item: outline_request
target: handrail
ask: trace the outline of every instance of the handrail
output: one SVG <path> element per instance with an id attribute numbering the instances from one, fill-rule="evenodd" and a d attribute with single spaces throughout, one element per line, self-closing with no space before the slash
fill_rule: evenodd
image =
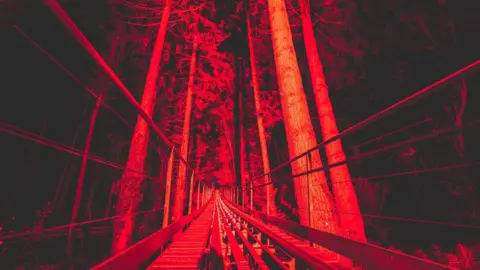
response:
<path id="1" fill-rule="evenodd" d="M 222 208 L 222 210 L 221 211 L 219 206 L 218 208 L 218 200 L 217 203 L 217 207 L 220 211 L 219 210 L 219 215 L 222 221 L 228 240 L 235 262 L 237 269 L 249 269 L 249 267 L 246 259 L 243 253 L 243 252 L 239 247 L 238 243 L 231 229 L 228 224 L 228 221 Z"/>
<path id="2" fill-rule="evenodd" d="M 306 263 L 306 264 L 314 269 L 321 269 L 332 270 L 336 268 L 321 260 L 321 258 L 312 256 L 291 243 L 279 237 L 268 228 L 268 227 L 247 215 L 228 202 L 229 201 L 222 200 L 223 203 L 236 214 L 249 223 L 272 240 L 278 244 L 286 251 L 290 253 L 295 257 Z"/>
<path id="3" fill-rule="evenodd" d="M 43 0 L 43 1 L 57 18 L 61 21 L 70 33 L 75 39 L 87 52 L 98 65 L 103 72 L 108 76 L 137 111 L 140 115 L 154 131 L 168 146 L 174 148 L 175 153 L 188 168 L 193 169 L 193 167 L 175 150 L 174 145 L 155 123 L 151 117 L 145 112 L 139 103 L 120 79 L 93 46 L 66 12 L 59 4 L 56 0 Z"/>
<path id="4" fill-rule="evenodd" d="M 221 258 L 222 258 L 221 264 L 224 265 L 223 257 L 221 256 L 222 254 L 221 238 L 220 234 L 219 223 L 219 213 L 218 204 L 215 210 L 213 220 L 211 236 L 210 247 L 210 251 L 214 250 L 213 251 L 215 255 L 220 257 Z"/>
<path id="5" fill-rule="evenodd" d="M 111 270 L 120 269 L 127 270 L 132 269 L 137 269 L 157 251 L 163 247 L 174 235 L 197 218 L 204 210 L 210 202 L 208 202 L 200 209 L 189 215 L 182 217 L 177 221 L 166 227 L 141 240 L 123 251 L 109 258 L 103 262 L 91 268 L 93 270 Z"/>
<path id="6" fill-rule="evenodd" d="M 223 211 L 226 218 L 232 225 L 233 229 L 237 235 L 243 243 L 244 249 L 246 249 L 250 255 L 253 258 L 253 262 L 255 264 L 251 266 L 255 268 L 256 269 L 269 269 L 269 268 L 265 262 L 260 256 L 254 249 L 253 247 L 241 231 L 241 230 L 238 225 L 237 227 L 236 221 L 231 213 L 225 208 L 224 210 L 222 207 L 222 211 Z"/>
<path id="7" fill-rule="evenodd" d="M 251 215 L 258 215 L 269 223 L 275 225 L 288 232 L 301 237 L 347 257 L 365 266 L 375 269 L 382 269 L 403 270 L 407 269 L 416 270 L 435 270 L 456 269 L 438 263 L 387 249 L 371 244 L 359 242 L 315 229 L 304 226 L 294 222 L 267 215 L 257 211 L 241 207 L 237 207 Z M 242 212 L 232 205 L 232 210 Z"/>
<path id="8" fill-rule="evenodd" d="M 254 177 L 250 181 L 250 182 L 270 174 L 301 158 L 311 152 L 325 145 L 333 142 L 377 121 L 391 113 L 396 109 L 419 100 L 439 89 L 447 85 L 463 78 L 480 69 L 480 59 L 437 81 L 432 84 L 427 86 L 413 94 L 395 103 L 348 128 L 340 132 L 335 136 L 320 143 L 295 157 L 287 161 L 280 164 L 268 172 L 262 174 Z"/>
<path id="9" fill-rule="evenodd" d="M 353 156 L 342 161 L 336 162 L 328 165 L 329 168 L 337 167 L 348 163 L 352 161 L 364 158 L 371 156 L 375 154 L 383 153 L 387 151 L 391 151 L 393 149 L 399 148 L 406 145 L 410 145 L 417 142 L 437 137 L 443 136 L 448 134 L 462 131 L 472 127 L 479 124 L 480 120 L 476 120 L 464 124 L 460 127 L 446 128 L 438 130 L 434 133 L 419 136 L 395 143 L 382 148 L 373 150 Z M 308 174 L 325 170 L 327 166 L 322 166 L 322 167 L 306 171 L 292 176 L 292 178 L 303 176 Z"/>
<path id="10" fill-rule="evenodd" d="M 277 265 L 278 269 L 288 270 L 290 268 L 287 268 L 284 264 L 268 247 L 263 244 L 261 240 L 254 235 L 247 227 L 246 225 L 242 224 L 241 223 L 242 229 L 246 230 L 247 234 L 252 238 L 255 240 L 255 241 L 261 248 Z"/>

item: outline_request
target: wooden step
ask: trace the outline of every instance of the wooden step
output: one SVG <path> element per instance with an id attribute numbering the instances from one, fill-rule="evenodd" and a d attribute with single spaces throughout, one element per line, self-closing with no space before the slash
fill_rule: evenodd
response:
<path id="1" fill-rule="evenodd" d="M 173 241 L 166 249 L 147 269 L 198 269 L 202 257 L 205 249 L 209 234 L 210 227 L 212 220 L 214 207 L 213 204 L 206 208 L 202 214 L 182 233 L 179 234 L 174 237 Z"/>

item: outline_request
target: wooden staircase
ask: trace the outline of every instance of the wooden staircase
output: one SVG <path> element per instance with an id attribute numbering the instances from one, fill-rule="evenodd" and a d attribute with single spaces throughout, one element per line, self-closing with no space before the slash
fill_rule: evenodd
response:
<path id="1" fill-rule="evenodd" d="M 210 203 L 206 208 L 202 214 L 184 231 L 175 236 L 172 243 L 161 254 L 147 269 L 186 269 L 184 270 L 193 269 L 198 269 L 203 255 L 204 255 L 209 235 L 210 228 L 212 223 L 212 217 L 214 209 L 214 204 Z"/>

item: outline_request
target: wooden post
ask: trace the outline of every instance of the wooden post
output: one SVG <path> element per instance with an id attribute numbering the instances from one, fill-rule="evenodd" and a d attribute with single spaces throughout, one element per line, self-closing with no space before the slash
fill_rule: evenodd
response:
<path id="1" fill-rule="evenodd" d="M 191 176 L 190 180 L 189 195 L 189 196 L 188 214 L 191 214 L 192 206 L 193 193 L 194 185 L 194 172 L 193 170 Z"/>
<path id="2" fill-rule="evenodd" d="M 250 181 L 250 209 L 253 210 L 254 199 L 253 194 L 253 181 Z"/>
<path id="3" fill-rule="evenodd" d="M 239 205 L 240 201 L 240 194 L 241 196 L 240 192 L 240 188 L 238 187 L 236 187 L 236 204 Z"/>
<path id="4" fill-rule="evenodd" d="M 169 159 L 168 158 L 167 169 L 166 182 L 165 193 L 164 212 L 162 228 L 165 228 L 169 223 L 169 212 L 170 204 L 171 188 L 172 174 L 173 168 L 174 148 L 172 148 Z"/>
<path id="5" fill-rule="evenodd" d="M 196 209 L 198 210 L 200 207 L 200 190 L 201 182 L 199 181 L 197 185 L 197 200 Z"/>

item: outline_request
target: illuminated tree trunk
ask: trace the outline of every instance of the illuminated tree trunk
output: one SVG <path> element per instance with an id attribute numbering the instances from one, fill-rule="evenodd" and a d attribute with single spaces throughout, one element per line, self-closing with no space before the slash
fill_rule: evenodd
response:
<path id="1" fill-rule="evenodd" d="M 128 246 L 133 231 L 134 223 L 134 217 L 133 213 L 137 207 L 141 199 L 140 186 L 144 178 L 140 172 L 144 172 L 144 165 L 149 137 L 149 129 L 146 121 L 138 115 L 131 143 L 126 167 L 135 171 L 125 171 L 121 179 L 122 183 L 119 193 L 116 210 L 120 218 L 114 223 L 114 237 L 112 247 L 113 254 L 120 252 Z M 157 90 L 156 86 L 159 70 L 159 66 L 163 49 L 165 35 L 167 28 L 172 4 L 171 0 L 166 0 L 165 6 L 152 55 L 144 89 L 141 106 L 148 116 L 152 117 Z"/>
<path id="2" fill-rule="evenodd" d="M 246 173 L 245 166 L 245 150 L 246 146 L 245 141 L 245 128 L 244 97 L 244 90 L 243 85 L 240 91 L 242 92 L 240 96 L 241 97 L 239 101 L 240 111 L 239 119 L 240 123 L 239 128 L 240 128 L 239 132 L 240 146 L 239 153 L 240 159 L 239 157 L 240 167 L 241 176 L 240 178 L 242 187 L 241 191 L 242 193 L 241 198 L 242 196 L 242 204 L 244 207 L 247 206 L 248 201 L 247 198 L 247 189 L 245 173 Z M 213 188 L 212 191 L 213 193 Z"/>
<path id="3" fill-rule="evenodd" d="M 103 92 L 98 98 L 94 109 L 92 113 L 90 121 L 89 128 L 86 140 L 85 147 L 82 157 L 82 161 L 80 169 L 79 176 L 77 182 L 77 186 L 75 194 L 75 198 L 73 210 L 72 212 L 71 223 L 75 223 L 81 203 L 83 186 L 90 147 L 93 135 L 94 128 L 99 111 L 100 108 L 103 103 L 104 97 Z M 70 252 L 71 250 L 71 242 L 73 227 L 70 227 L 69 232 L 67 247 L 67 251 Z"/>
<path id="4" fill-rule="evenodd" d="M 196 160 L 195 167 L 197 170 L 197 172 L 200 168 L 201 163 L 204 157 L 206 149 L 206 146 L 202 143 L 201 136 L 199 133 L 196 137 L 197 137 L 196 144 Z M 196 181 L 197 183 L 198 188 L 197 189 L 196 195 L 194 195 L 196 199 L 196 208 L 194 209 L 199 209 L 199 195 L 200 185 L 200 181 Z M 191 187 L 194 188 L 194 187 L 195 186 Z"/>
<path id="5" fill-rule="evenodd" d="M 224 129 L 224 133 L 227 144 L 229 151 L 230 157 L 230 163 L 232 168 L 231 171 L 235 173 L 233 174 L 236 175 L 236 167 L 234 162 L 235 158 L 235 157 L 232 144 L 228 130 L 228 127 L 225 118 L 222 118 L 223 127 Z"/>
<path id="6" fill-rule="evenodd" d="M 191 60 L 190 65 L 189 77 L 186 100 L 185 111 L 183 126 L 182 141 L 180 153 L 181 156 L 186 162 L 188 158 L 188 150 L 190 134 L 190 126 L 192 110 L 193 92 L 194 83 L 196 67 L 197 49 L 198 45 L 197 28 L 198 27 L 196 24 L 193 40 L 193 44 Z M 176 220 L 183 216 L 184 210 L 184 203 L 185 195 L 183 191 L 185 190 L 186 174 L 186 164 L 180 161 L 179 168 L 178 177 L 176 183 L 176 187 L 175 200 L 173 212 L 172 220 Z"/>
<path id="7" fill-rule="evenodd" d="M 191 214 L 192 208 L 193 194 L 194 184 L 194 180 L 195 174 L 193 170 L 190 178 L 189 193 L 188 210 L 188 214 Z"/>
<path id="8" fill-rule="evenodd" d="M 339 134 L 331 102 L 329 98 L 328 91 L 322 64 L 318 53 L 317 46 L 313 30 L 308 3 L 305 3 L 306 0 L 299 0 L 300 5 L 304 40 L 312 81 L 313 90 L 321 126 L 322 137 L 325 141 Z M 360 241 L 365 242 L 366 238 L 364 230 L 364 226 L 355 190 L 352 184 L 349 170 L 347 165 L 343 165 L 330 168 L 330 172 L 336 208 L 338 212 L 340 227 L 344 236 Z M 328 163 L 332 164 L 345 161 L 346 157 L 340 140 L 336 140 L 326 145 L 325 148 Z"/>
<path id="9" fill-rule="evenodd" d="M 287 138 L 289 155 L 292 159 L 316 145 L 316 140 L 302 83 L 296 55 L 284 0 L 268 0 L 268 5 L 273 46 L 283 117 Z M 301 224 L 324 231 L 337 234 L 338 226 L 333 207 L 332 197 L 327 184 L 324 171 L 293 179 L 296 199 L 298 204 Z M 313 151 L 311 155 L 312 163 L 307 165 L 307 156 L 292 163 L 292 171 L 294 175 L 305 171 L 308 167 L 313 168 L 322 166 L 318 151 Z M 332 259 L 337 257 L 326 249 L 321 249 L 324 256 Z"/>
<path id="10" fill-rule="evenodd" d="M 89 153 L 94 130 L 99 111 L 103 104 L 107 89 L 108 85 L 103 74 L 98 75 L 98 84 L 100 93 L 97 97 L 97 101 L 91 115 L 89 127 L 86 140 L 85 145 L 84 151 L 82 155 L 82 161 L 78 177 L 74 203 L 71 219 L 71 224 L 76 222 L 81 203 L 83 187 L 84 183 L 85 175 L 87 167 Z M 109 58 L 112 62 L 114 58 L 115 60 L 115 55 L 118 53 L 117 48 L 119 44 L 120 40 L 120 36 L 116 36 L 110 50 Z M 71 250 L 71 243 L 72 231 L 73 227 L 70 226 L 67 246 L 67 250 Z M 88 203 L 87 205 L 87 212 L 90 213 L 90 209 L 88 209 Z"/>
<path id="11" fill-rule="evenodd" d="M 201 205 L 200 204 L 200 198 L 201 196 L 200 191 L 201 185 L 202 185 L 200 181 L 198 181 L 197 190 L 197 205 L 196 210 L 200 209 Z"/>
<path id="12" fill-rule="evenodd" d="M 235 64 L 236 68 L 236 79 L 234 105 L 234 142 L 235 146 L 234 155 L 235 174 L 236 184 L 239 185 L 239 189 L 238 204 L 243 205 L 246 197 L 245 181 L 244 172 L 245 174 L 244 157 L 244 147 L 245 149 L 244 134 L 243 112 L 244 92 L 243 81 L 244 77 L 243 60 L 241 57 L 238 57 Z"/>
<path id="13" fill-rule="evenodd" d="M 174 149 L 175 148 L 172 148 L 168 161 L 167 166 L 167 170 L 165 184 L 165 190 L 163 220 L 162 228 L 163 228 L 167 227 L 169 223 L 169 219 L 171 191 L 172 174 L 173 170 Z"/>
<path id="14" fill-rule="evenodd" d="M 264 174 L 266 174 L 270 171 L 270 164 L 268 155 L 268 151 L 263 120 L 261 113 L 261 105 L 256 65 L 256 60 L 253 42 L 252 30 L 250 20 L 250 18 L 247 14 L 247 28 L 248 40 L 250 55 L 250 63 L 251 69 L 252 85 L 254 96 L 255 110 L 257 122 L 259 138 L 260 145 L 263 165 Z M 267 185 L 266 188 L 267 206 L 267 215 L 276 215 L 275 195 L 273 189 L 273 185 Z M 267 175 L 265 175 L 264 179 L 264 183 L 269 183 L 271 178 Z"/>

